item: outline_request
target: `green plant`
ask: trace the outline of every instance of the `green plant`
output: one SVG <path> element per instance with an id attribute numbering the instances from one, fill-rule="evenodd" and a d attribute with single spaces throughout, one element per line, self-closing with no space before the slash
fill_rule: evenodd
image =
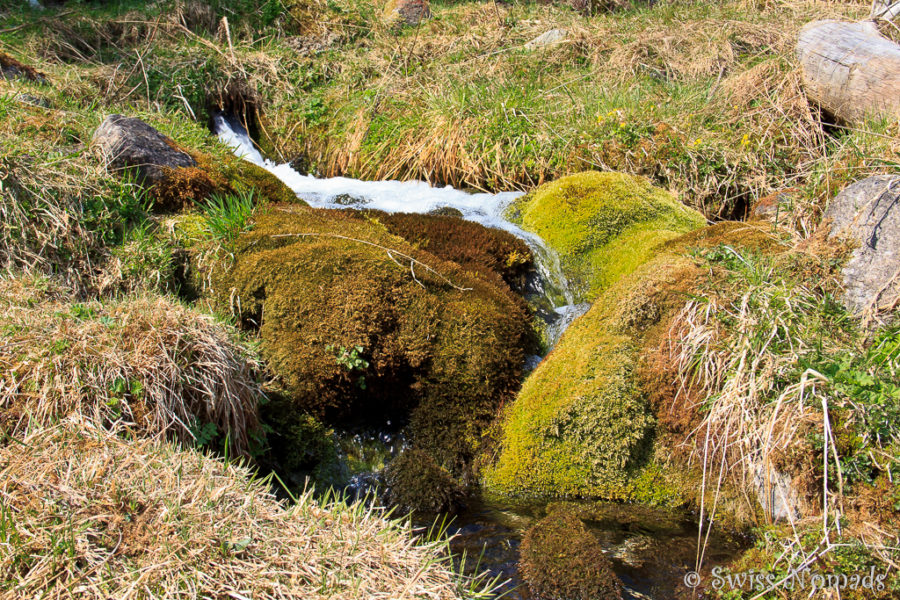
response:
<path id="1" fill-rule="evenodd" d="M 255 206 L 253 189 L 233 194 L 213 194 L 202 208 L 207 229 L 213 237 L 228 244 L 232 244 L 241 232 L 250 229 L 250 222 Z"/>
<path id="2" fill-rule="evenodd" d="M 218 429 L 213 422 L 201 423 L 200 419 L 195 419 L 188 429 L 195 443 L 198 447 L 206 447 L 211 445 L 219 435 Z"/>
<path id="3" fill-rule="evenodd" d="M 365 371 L 371 364 L 361 356 L 364 350 L 362 346 L 355 346 L 349 349 L 342 346 L 336 349 L 334 345 L 327 345 L 326 350 L 335 354 L 337 364 L 345 367 L 348 372 L 359 371 Z M 364 374 L 360 376 L 356 381 L 356 383 L 360 389 L 365 390 L 366 386 Z"/>
<path id="4" fill-rule="evenodd" d="M 841 476 L 849 483 L 860 481 L 872 484 L 879 475 L 887 473 L 893 481 L 900 473 L 900 461 L 894 449 L 900 447 L 900 346 L 900 327 L 888 327 L 876 335 L 870 346 L 860 352 L 846 351 L 833 355 L 818 354 L 803 361 L 804 366 L 817 371 L 827 378 L 827 393 L 835 404 L 839 447 Z M 836 479 L 838 474 L 834 472 L 830 475 Z"/>

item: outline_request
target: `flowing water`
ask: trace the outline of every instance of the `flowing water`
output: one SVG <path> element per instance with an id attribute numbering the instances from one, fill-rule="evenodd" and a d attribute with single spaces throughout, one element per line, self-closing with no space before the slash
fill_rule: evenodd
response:
<path id="1" fill-rule="evenodd" d="M 457 209 L 464 219 L 509 232 L 525 241 L 533 252 L 539 276 L 539 291 L 554 307 L 554 314 L 548 321 L 551 348 L 571 322 L 586 311 L 589 305 L 575 303 L 557 256 L 539 237 L 522 229 L 504 217 L 505 209 L 522 193 L 469 193 L 449 187 L 433 187 L 423 181 L 363 181 L 347 178 L 318 178 L 295 171 L 289 164 L 277 164 L 263 158 L 237 120 L 221 114 L 214 118 L 216 134 L 239 156 L 270 171 L 311 206 L 332 209 L 362 208 L 394 212 L 427 213 L 443 208 Z M 698 541 L 696 522 L 689 515 L 633 505 L 590 503 L 594 517 L 587 522 L 611 558 L 615 571 L 625 586 L 626 598 L 667 600 L 688 592 L 681 580 L 695 565 Z M 516 571 L 519 544 L 526 529 L 546 513 L 547 501 L 478 496 L 470 500 L 464 511 L 455 516 L 448 531 L 455 535 L 452 545 L 458 557 L 464 550 L 470 558 L 481 556 L 480 569 L 508 580 L 506 598 L 527 600 L 529 596 Z M 378 485 L 379 473 L 371 469 L 388 461 L 406 444 L 402 438 L 377 432 L 345 432 L 338 437 L 346 463 L 356 466 L 346 490 L 358 498 Z M 739 543 L 713 536 L 705 554 L 707 567 L 724 562 L 739 551 Z M 529 366 L 534 367 L 541 357 L 533 357 Z"/>
<path id="2" fill-rule="evenodd" d="M 696 519 L 687 512 L 628 504 L 600 502 L 580 502 L 584 514 L 591 514 L 584 522 L 599 541 L 624 587 L 624 599 L 629 600 L 669 600 L 691 598 L 691 589 L 684 585 L 684 575 L 696 569 L 698 534 Z M 531 600 L 530 596 L 516 569 L 519 545 L 526 530 L 546 514 L 547 502 L 533 499 L 519 499 L 495 496 L 474 497 L 465 510 L 454 518 L 447 532 L 454 535 L 450 543 L 456 556 L 466 553 L 469 574 L 474 574 L 477 557 L 482 556 L 479 568 L 508 581 L 503 590 L 509 600 Z M 706 546 L 701 574 L 703 580 L 710 581 L 710 568 L 730 562 L 746 544 L 744 540 L 713 533 Z"/>
<path id="3" fill-rule="evenodd" d="M 537 291 L 548 299 L 554 310 L 548 321 L 548 338 L 550 348 L 556 342 L 570 323 L 587 310 L 588 304 L 576 303 L 557 256 L 538 236 L 522 229 L 504 217 L 504 212 L 511 202 L 524 194 L 520 192 L 484 193 L 470 193 L 449 187 L 434 187 L 422 181 L 363 181 L 344 177 L 322 178 L 300 174 L 287 163 L 277 164 L 264 158 L 254 146 L 246 131 L 237 120 L 221 113 L 214 117 L 215 131 L 221 140 L 234 149 L 235 154 L 266 169 L 281 180 L 302 199 L 313 207 L 335 209 L 354 208 L 425 214 L 443 208 L 450 208 L 459 211 L 464 219 L 509 232 L 526 242 L 534 256 L 539 278 Z"/>

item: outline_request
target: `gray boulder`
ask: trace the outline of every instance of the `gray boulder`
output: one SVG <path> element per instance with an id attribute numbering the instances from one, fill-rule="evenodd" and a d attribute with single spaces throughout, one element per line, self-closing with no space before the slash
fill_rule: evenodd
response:
<path id="1" fill-rule="evenodd" d="M 850 185 L 838 194 L 825 212 L 824 218 L 829 227 L 829 238 L 846 240 L 855 246 L 843 272 L 845 289 L 844 305 L 851 311 L 859 313 L 869 310 L 891 307 L 900 296 L 900 175 L 881 175 L 870 177 Z"/>
<path id="2" fill-rule="evenodd" d="M 196 162 L 191 156 L 175 147 L 174 142 L 140 119 L 114 114 L 108 116 L 94 133 L 93 142 L 101 152 L 107 167 L 116 170 L 134 168 L 144 185 L 153 185 L 161 183 L 168 179 L 167 169 L 190 167 L 196 166 Z"/>
<path id="3" fill-rule="evenodd" d="M 428 0 L 388 0 L 384 9 L 384 13 L 387 21 L 392 24 L 414 26 L 419 24 L 423 21 L 431 17 L 430 5 Z"/>

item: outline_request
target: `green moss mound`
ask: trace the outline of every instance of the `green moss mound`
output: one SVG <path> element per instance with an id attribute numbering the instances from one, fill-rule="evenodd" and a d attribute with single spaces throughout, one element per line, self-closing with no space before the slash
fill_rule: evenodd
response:
<path id="1" fill-rule="evenodd" d="M 684 233 L 703 226 L 706 222 L 700 213 L 681 205 L 673 195 L 650 184 L 646 179 L 620 173 L 591 171 L 565 177 L 540 187 L 511 205 L 509 216 L 524 228 L 537 234 L 559 254 L 564 269 L 577 296 L 591 301 L 603 290 L 650 258 L 659 245 Z"/>
<path id="2" fill-rule="evenodd" d="M 662 309 L 656 296 L 657 287 L 667 283 L 656 278 L 667 277 L 660 260 L 621 280 L 602 294 L 586 314 L 571 325 L 553 351 L 526 380 L 516 400 L 505 415 L 499 461 L 485 474 L 488 487 L 504 493 L 525 493 L 556 496 L 567 495 L 621 498 L 627 483 L 647 461 L 651 448 L 651 437 L 654 421 L 636 373 L 638 367 L 639 333 L 659 320 Z"/>
<path id="3" fill-rule="evenodd" d="M 527 531 L 520 547 L 520 557 L 519 567 L 534 598 L 541 600 L 622 600 L 621 586 L 598 540 L 590 533 L 573 508 L 562 505 L 553 507 L 548 515 Z"/>
<path id="4" fill-rule="evenodd" d="M 702 271 L 689 252 L 728 240 L 738 247 L 762 247 L 776 243 L 758 228 L 741 224 L 722 224 L 684 235 L 660 247 L 656 256 L 602 292 L 588 312 L 572 324 L 553 351 L 526 380 L 514 403 L 506 410 L 500 430 L 498 459 L 484 472 L 485 486 L 500 493 L 558 496 L 570 495 L 668 504 L 667 498 L 676 498 L 677 478 L 668 477 L 658 447 L 654 449 L 655 409 L 662 412 L 672 405 L 670 359 L 657 352 L 668 331 L 669 320 L 695 290 Z"/>
<path id="5" fill-rule="evenodd" d="M 387 502 L 396 507 L 403 513 L 415 512 L 424 513 L 437 513 L 456 512 L 461 506 L 464 495 L 462 489 L 450 473 L 438 466 L 427 452 L 415 449 L 411 449 L 404 452 L 390 463 L 385 472 L 385 481 L 387 488 Z"/>
<path id="6" fill-rule="evenodd" d="M 258 215 L 254 228 L 237 239 L 233 258 L 212 278 L 217 303 L 235 312 L 246 326 L 258 327 L 264 355 L 297 410 L 327 419 L 350 419 L 370 422 L 411 420 L 414 445 L 429 451 L 436 463 L 456 474 L 461 473 L 478 451 L 481 428 L 495 417 L 499 404 L 511 398 L 519 382 L 529 335 L 527 311 L 501 286 L 421 250 L 390 234 L 381 224 L 339 211 L 317 210 L 294 205 L 272 207 Z"/>
<path id="7" fill-rule="evenodd" d="M 237 192 L 245 192 L 253 190 L 262 197 L 274 203 L 289 203 L 306 205 L 289 187 L 267 170 L 259 166 L 244 160 L 238 160 L 224 169 L 224 174 L 228 179 L 230 187 Z"/>

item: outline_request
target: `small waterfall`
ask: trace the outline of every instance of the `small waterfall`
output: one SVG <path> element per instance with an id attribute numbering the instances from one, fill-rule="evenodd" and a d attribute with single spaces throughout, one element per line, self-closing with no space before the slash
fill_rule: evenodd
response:
<path id="1" fill-rule="evenodd" d="M 425 213 L 448 207 L 458 210 L 464 219 L 509 232 L 525 241 L 533 252 L 540 281 L 540 293 L 548 298 L 554 307 L 555 316 L 550 324 L 548 337 L 549 346 L 553 346 L 571 322 L 587 310 L 588 304 L 576 304 L 556 253 L 546 245 L 540 237 L 524 230 L 504 218 L 504 212 L 513 200 L 524 194 L 520 192 L 482 193 L 469 193 L 449 187 L 433 187 L 423 181 L 364 181 L 342 177 L 322 178 L 300 174 L 288 164 L 277 164 L 264 158 L 256 148 L 243 126 L 235 119 L 220 113 L 214 117 L 215 132 L 223 142 L 233 148 L 236 155 L 264 168 L 280 179 L 302 199 L 314 207 L 335 209 L 358 208 L 378 209 L 387 212 Z"/>

